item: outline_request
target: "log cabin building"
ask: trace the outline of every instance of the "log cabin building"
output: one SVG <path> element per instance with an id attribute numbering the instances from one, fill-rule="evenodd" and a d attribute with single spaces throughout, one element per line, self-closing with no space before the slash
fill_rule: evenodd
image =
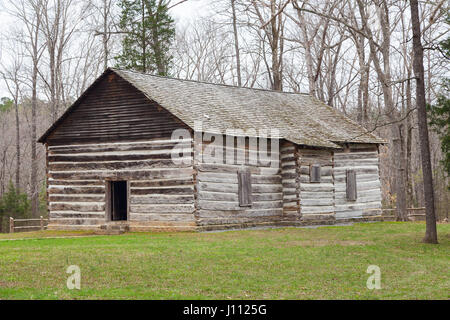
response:
<path id="1" fill-rule="evenodd" d="M 339 112 L 308 95 L 212 84 L 150 75 L 130 71 L 108 68 L 38 140 L 46 146 L 49 229 L 105 229 L 118 227 L 133 231 L 166 230 L 207 230 L 264 226 L 290 226 L 316 224 L 333 224 L 340 221 L 358 221 L 377 220 L 381 213 L 381 199 L 378 146 L 385 142 Z M 214 147 L 211 157 L 205 157 L 204 152 L 215 142 Z M 220 154 L 227 155 L 225 161 L 218 161 Z"/>

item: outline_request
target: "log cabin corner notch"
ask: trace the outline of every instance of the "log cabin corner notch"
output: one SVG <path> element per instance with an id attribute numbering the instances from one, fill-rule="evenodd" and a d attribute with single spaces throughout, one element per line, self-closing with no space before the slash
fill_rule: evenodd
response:
<path id="1" fill-rule="evenodd" d="M 124 224 L 131 230 L 204 230 L 281 225 L 332 224 L 338 221 L 377 219 L 381 206 L 378 147 L 383 141 L 340 113 L 308 95 L 237 87 L 169 78 L 110 68 L 106 70 L 42 136 L 38 141 L 46 145 L 47 153 L 49 229 L 98 229 L 110 224 Z M 277 167 L 272 167 L 259 161 L 255 163 L 247 160 L 254 151 L 259 156 L 260 151 L 250 150 L 248 138 L 243 146 L 234 142 L 239 138 L 225 134 L 229 128 L 246 130 L 279 129 L 279 135 L 275 138 L 280 148 L 268 151 L 276 159 Z M 244 163 L 207 163 L 200 156 L 209 143 L 198 143 L 195 135 L 206 136 L 211 128 L 223 133 L 223 139 L 232 138 L 232 144 L 223 146 L 224 154 L 230 151 L 237 159 L 243 153 Z M 170 158 L 173 148 L 181 149 L 186 161 L 175 162 Z M 173 138 L 172 133 L 178 129 L 184 129 L 190 134 L 188 139 Z M 348 171 L 352 171 L 352 185 L 348 185 Z M 202 126 L 199 130 L 194 123 L 202 120 Z"/>

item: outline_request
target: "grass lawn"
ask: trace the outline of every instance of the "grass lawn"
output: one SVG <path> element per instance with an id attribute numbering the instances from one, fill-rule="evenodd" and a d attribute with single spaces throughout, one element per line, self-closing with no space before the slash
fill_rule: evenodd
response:
<path id="1" fill-rule="evenodd" d="M 1 240 L 12 237 L 7 234 L 0 235 L 0 299 L 449 299 L 450 235 L 450 224 L 438 224 L 439 245 L 429 245 L 421 243 L 425 228 L 423 223 L 382 222 L 333 227 L 232 231 L 216 233 L 131 233 L 114 236 L 90 236 L 86 233 L 41 232 L 14 234 L 13 237 L 29 237 L 22 240 Z M 78 265 L 81 269 L 81 290 L 69 290 L 66 286 L 67 277 L 66 270 L 69 265 Z M 381 269 L 381 290 L 370 290 L 365 287 L 369 276 L 366 272 L 368 265 L 378 265 Z M 67 235 L 71 238 L 43 238 Z"/>

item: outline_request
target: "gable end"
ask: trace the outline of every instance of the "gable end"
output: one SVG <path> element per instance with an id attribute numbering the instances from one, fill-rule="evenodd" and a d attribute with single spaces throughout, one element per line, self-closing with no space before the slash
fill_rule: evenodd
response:
<path id="1" fill-rule="evenodd" d="M 43 143 L 47 142 L 51 145 L 77 143 L 125 141 L 144 139 L 154 139 L 170 137 L 174 129 L 182 128 L 189 129 L 185 124 L 157 103 L 148 99 L 144 94 L 114 72 L 107 70 L 66 112 L 38 141 Z"/>

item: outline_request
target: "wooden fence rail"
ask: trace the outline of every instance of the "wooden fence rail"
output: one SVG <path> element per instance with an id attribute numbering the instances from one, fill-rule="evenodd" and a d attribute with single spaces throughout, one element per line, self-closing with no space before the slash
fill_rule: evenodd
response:
<path id="1" fill-rule="evenodd" d="M 44 219 L 41 215 L 40 218 L 30 219 L 15 219 L 11 217 L 10 218 L 10 233 L 18 232 L 23 231 L 25 231 L 29 229 L 36 229 L 43 230 L 47 229 L 48 219 Z M 27 225 L 17 226 L 16 223 L 21 223 L 23 222 L 39 222 L 39 224 L 33 225 Z"/>
<path id="2" fill-rule="evenodd" d="M 425 207 L 420 207 L 416 208 L 407 208 L 407 216 L 408 220 L 413 221 L 420 221 L 425 220 Z M 382 209 L 382 216 L 387 220 L 392 219 L 390 220 L 395 220 L 395 216 L 396 208 L 391 208 L 393 209 Z"/>
<path id="3" fill-rule="evenodd" d="M 47 228 L 48 220 L 40 216 L 40 218 L 30 219 L 15 219 L 10 216 L 10 233 L 24 231 L 28 229 L 35 229 L 39 228 L 40 230 L 44 230 Z M 408 208 L 407 210 L 408 216 L 408 220 L 414 221 L 421 220 L 425 220 L 425 207 L 420 207 L 418 208 Z M 395 208 L 392 209 L 382 209 L 382 215 L 385 220 L 395 220 Z M 20 223 L 22 222 L 39 222 L 39 225 L 16 226 L 16 223 Z"/>

